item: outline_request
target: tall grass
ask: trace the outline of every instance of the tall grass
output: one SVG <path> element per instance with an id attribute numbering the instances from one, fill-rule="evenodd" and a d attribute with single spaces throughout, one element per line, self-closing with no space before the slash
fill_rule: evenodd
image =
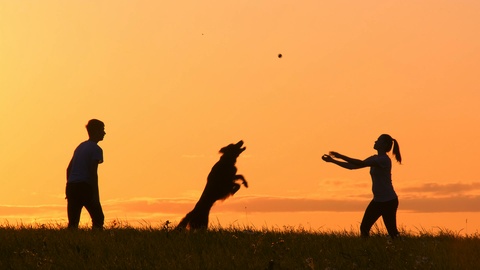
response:
<path id="1" fill-rule="evenodd" d="M 313 231 L 300 228 L 286 227 L 282 229 L 266 228 L 261 229 L 233 227 L 224 228 L 218 227 L 206 231 L 184 232 L 172 230 L 170 223 L 156 228 L 146 224 L 141 228 L 135 228 L 115 221 L 106 229 L 102 231 L 83 229 L 71 231 L 58 224 L 40 225 L 0 225 L 0 269 L 477 269 L 480 264 L 480 237 L 476 235 L 463 237 L 456 233 L 445 230 L 435 233 L 425 231 L 415 234 L 404 232 L 402 238 L 391 240 L 380 231 L 376 231 L 369 239 L 360 238 L 354 231 L 332 232 Z"/>

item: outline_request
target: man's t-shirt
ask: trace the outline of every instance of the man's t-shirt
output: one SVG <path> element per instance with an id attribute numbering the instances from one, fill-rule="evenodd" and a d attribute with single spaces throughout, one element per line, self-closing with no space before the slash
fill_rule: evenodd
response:
<path id="1" fill-rule="evenodd" d="M 97 177 L 96 166 L 92 168 L 95 165 L 103 162 L 103 151 L 99 145 L 95 142 L 89 140 L 82 143 L 75 149 L 73 157 L 71 161 L 70 173 L 67 182 L 72 183 L 86 182 L 91 184 L 95 184 L 94 181 L 97 181 Z"/>

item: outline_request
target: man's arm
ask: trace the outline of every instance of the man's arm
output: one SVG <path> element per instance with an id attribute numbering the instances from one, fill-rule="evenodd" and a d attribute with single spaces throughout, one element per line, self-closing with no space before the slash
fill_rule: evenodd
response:
<path id="1" fill-rule="evenodd" d="M 66 172 L 66 176 L 68 182 L 68 180 L 70 175 L 72 163 L 73 157 L 71 161 L 70 159 L 69 165 L 67 167 Z"/>
<path id="2" fill-rule="evenodd" d="M 88 172 L 91 183 L 96 184 L 98 184 L 98 167 L 99 161 L 97 160 L 92 160 L 89 167 L 89 172 Z"/>

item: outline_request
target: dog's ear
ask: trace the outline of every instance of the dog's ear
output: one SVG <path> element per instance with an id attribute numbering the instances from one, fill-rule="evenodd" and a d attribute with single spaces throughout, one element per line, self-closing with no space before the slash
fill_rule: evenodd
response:
<path id="1" fill-rule="evenodd" d="M 233 147 L 234 145 L 235 144 L 230 144 L 220 149 L 219 152 L 220 153 L 225 154 L 228 149 Z"/>

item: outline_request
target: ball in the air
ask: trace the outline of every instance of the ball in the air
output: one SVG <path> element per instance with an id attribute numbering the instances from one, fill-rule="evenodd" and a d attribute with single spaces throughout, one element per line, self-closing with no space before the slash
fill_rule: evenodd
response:
<path id="1" fill-rule="evenodd" d="M 280 54 L 282 53 L 278 54 L 278 58 L 282 58 L 282 54 Z"/>

